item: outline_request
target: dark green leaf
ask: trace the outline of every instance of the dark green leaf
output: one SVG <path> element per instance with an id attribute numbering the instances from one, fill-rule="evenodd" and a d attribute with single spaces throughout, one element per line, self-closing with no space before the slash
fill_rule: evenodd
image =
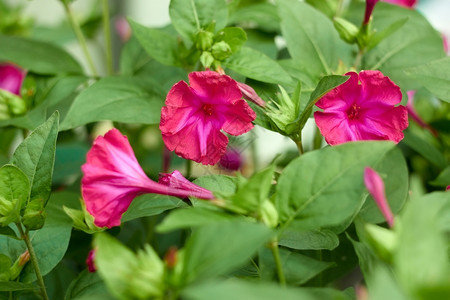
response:
<path id="1" fill-rule="evenodd" d="M 20 239 L 16 234 L 14 230 L 10 227 L 8 226 L 4 226 L 6 227 L 0 227 L 0 235 L 2 235 L 17 239 Z"/>
<path id="2" fill-rule="evenodd" d="M 247 36 L 245 32 L 242 28 L 236 27 L 226 27 L 218 32 L 215 38 L 215 42 L 225 41 L 230 47 L 233 53 L 237 52 L 246 41 L 247 40 Z"/>
<path id="3" fill-rule="evenodd" d="M 281 248 L 279 252 L 282 266 L 286 279 L 287 283 L 296 286 L 303 284 L 317 275 L 324 270 L 333 265 L 333 263 L 329 262 L 319 261 L 293 251 Z M 261 274 L 262 279 L 270 281 L 274 281 L 277 277 L 275 264 L 272 253 L 269 249 L 262 249 L 259 254 Z"/>
<path id="4" fill-rule="evenodd" d="M 279 23 L 280 21 L 277 13 L 276 8 L 272 3 L 256 3 L 256 4 L 243 7 L 237 10 L 230 15 L 229 20 L 229 24 L 239 24 L 246 27 L 256 27 L 261 30 L 268 32 L 279 32 L 280 28 Z"/>
<path id="5" fill-rule="evenodd" d="M 176 30 L 184 37 L 193 40 L 194 37 L 199 30 L 207 28 L 211 23 L 215 23 L 215 29 L 218 30 L 224 28 L 227 22 L 228 14 L 228 9 L 225 0 L 171 0 L 169 8 L 169 12 L 172 23 Z"/>
<path id="6" fill-rule="evenodd" d="M 283 35 L 286 40 L 289 52 L 295 61 L 302 64 L 305 69 L 310 71 L 319 76 L 330 75 L 338 68 L 339 59 L 349 66 L 353 46 L 347 44 L 341 40 L 331 21 L 323 14 L 306 3 L 294 0 L 277 0 L 278 10 L 281 20 L 281 28 Z"/>
<path id="7" fill-rule="evenodd" d="M 265 243 L 269 241 L 273 234 L 268 228 L 262 225 L 242 222 L 222 223 L 209 225 L 197 229 L 190 238 L 185 247 L 185 257 L 184 266 L 181 277 L 186 284 L 198 280 L 203 280 L 212 278 L 216 276 L 224 274 L 231 271 L 235 268 L 242 265 Z"/>
<path id="8" fill-rule="evenodd" d="M 34 130 L 18 147 L 14 153 L 11 162 L 22 170 L 27 176 L 31 185 L 30 200 L 37 197 L 41 198 L 46 202 L 50 195 L 55 154 L 56 142 L 58 134 L 59 118 L 59 113 L 55 112 L 46 122 Z"/>
<path id="9" fill-rule="evenodd" d="M 19 282 L 12 281 L 6 282 L 0 281 L 0 291 L 16 291 L 33 290 L 38 288 L 32 284 Z"/>
<path id="10" fill-rule="evenodd" d="M 269 83 L 282 84 L 292 84 L 292 80 L 288 73 L 275 61 L 264 54 L 254 49 L 246 47 L 242 47 L 238 52 L 233 54 L 229 59 L 224 62 L 224 66 L 249 78 Z"/>
<path id="11" fill-rule="evenodd" d="M 447 161 L 441 152 L 431 143 L 425 140 L 410 130 L 406 130 L 404 133 L 404 138 L 401 142 L 420 154 L 426 159 L 433 164 L 439 168 L 441 168 L 447 165 Z"/>
<path id="12" fill-rule="evenodd" d="M 436 179 L 429 183 L 436 186 L 438 186 L 445 187 L 449 185 L 450 185 L 450 166 L 448 166 L 440 173 Z"/>
<path id="13" fill-rule="evenodd" d="M 163 31 L 158 29 L 150 28 L 143 26 L 129 19 L 129 22 L 133 32 L 143 47 L 149 55 L 159 62 L 165 65 L 174 66 L 179 66 L 180 62 L 177 53 L 178 45 L 177 38 Z"/>
<path id="14" fill-rule="evenodd" d="M 17 167 L 13 165 L 5 165 L 0 168 L 0 197 L 2 198 L 0 201 L 4 201 L 13 202 L 17 201 L 15 205 L 17 214 L 18 214 L 27 201 L 30 191 L 30 185 L 29 181 L 27 177 L 22 170 Z"/>
<path id="15" fill-rule="evenodd" d="M 126 123 L 131 123 L 154 124 L 159 123 L 160 115 L 160 111 L 164 101 L 165 95 L 156 84 L 150 81 L 142 79 L 130 77 L 105 77 L 100 80 L 85 90 L 77 96 L 67 114 L 61 125 L 61 130 L 66 130 L 89 123 L 102 120 L 109 120 Z"/>
<path id="16" fill-rule="evenodd" d="M 79 74 L 83 72 L 77 61 L 64 50 L 52 44 L 25 38 L 9 36 L 0 36 L 0 45 L 3 45 L 0 49 L 0 61 L 8 61 L 13 62 L 22 67 L 36 73 L 45 74 L 49 74 L 72 73 Z"/>
<path id="17" fill-rule="evenodd" d="M 353 142 L 333 147 L 329 147 L 307 153 L 292 161 L 284 170 L 278 181 L 276 204 L 281 224 L 286 227 L 293 226 L 304 229 L 317 229 L 330 226 L 337 226 L 347 224 L 362 205 L 366 193 L 363 181 L 363 171 L 365 166 L 372 166 L 379 161 L 395 146 L 392 142 Z"/>
<path id="18" fill-rule="evenodd" d="M 328 250 L 332 250 L 339 245 L 339 240 L 337 235 L 333 231 L 325 229 L 315 230 L 307 230 L 297 229 L 292 226 L 282 232 L 280 237 L 279 244 L 283 246 L 295 249 L 303 250 L 307 249 L 314 250 L 324 249 Z"/>
<path id="19" fill-rule="evenodd" d="M 77 278 L 73 280 L 66 292 L 64 300 L 79 299 L 84 299 L 87 297 L 91 297 L 97 299 L 111 299 L 111 296 L 108 292 L 104 283 L 98 275 L 98 273 L 92 273 L 85 270 L 81 272 Z"/>
<path id="20" fill-rule="evenodd" d="M 181 199 L 174 197 L 167 196 L 154 194 L 146 194 L 138 197 L 133 200 L 127 211 L 123 214 L 122 222 L 125 222 L 142 217 L 156 215 L 168 210 L 188 206 Z"/>
<path id="21" fill-rule="evenodd" d="M 432 61 L 414 68 L 409 68 L 405 70 L 406 74 L 414 79 L 421 84 L 432 93 L 443 101 L 450 102 L 450 57 L 446 57 L 444 58 Z"/>

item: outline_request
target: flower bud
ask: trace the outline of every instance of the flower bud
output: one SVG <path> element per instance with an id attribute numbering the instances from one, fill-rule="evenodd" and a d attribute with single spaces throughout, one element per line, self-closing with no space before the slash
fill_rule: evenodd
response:
<path id="1" fill-rule="evenodd" d="M 240 169 L 242 161 L 240 153 L 237 150 L 228 148 L 225 153 L 221 158 L 219 162 L 220 167 L 224 168 L 224 169 L 232 171 L 236 171 Z"/>
<path id="2" fill-rule="evenodd" d="M 214 33 L 207 31 L 201 31 L 197 33 L 195 44 L 197 49 L 202 51 L 206 51 L 210 49 L 213 44 Z"/>
<path id="3" fill-rule="evenodd" d="M 10 276 L 10 279 L 8 280 L 14 280 L 19 277 L 19 276 L 25 265 L 30 259 L 30 255 L 27 249 L 24 253 L 19 256 L 15 262 L 10 268 L 9 272 Z"/>
<path id="4" fill-rule="evenodd" d="M 176 268 L 175 267 L 177 263 L 177 254 L 178 250 L 176 247 L 172 246 L 173 247 L 170 247 L 165 255 L 164 259 L 166 266 L 170 269 Z"/>
<path id="5" fill-rule="evenodd" d="M 231 47 L 226 42 L 222 41 L 215 43 L 212 47 L 212 54 L 214 58 L 220 61 L 222 61 L 226 59 L 232 54 Z"/>
<path id="6" fill-rule="evenodd" d="M 16 116 L 24 114 L 27 110 L 25 101 L 21 98 L 5 90 L 0 89 L 0 120 L 10 119 Z"/>
<path id="7" fill-rule="evenodd" d="M 271 228 L 275 228 L 278 224 L 279 218 L 278 213 L 274 205 L 270 200 L 266 200 L 262 205 L 260 209 L 261 218 L 264 224 Z"/>
<path id="8" fill-rule="evenodd" d="M 86 264 L 89 272 L 93 273 L 97 271 L 97 268 L 95 264 L 95 260 L 96 248 L 95 248 L 91 250 L 90 250 L 86 259 Z"/>
<path id="9" fill-rule="evenodd" d="M 213 56 L 210 52 L 205 51 L 201 53 L 200 60 L 200 61 L 205 68 L 209 68 L 213 64 L 215 60 Z"/>
<path id="10" fill-rule="evenodd" d="M 6 199 L 1 196 L 0 197 L 0 227 L 6 226 L 10 224 L 11 223 L 18 222 L 20 219 L 19 213 L 16 211 L 17 199 L 12 200 L 12 201 Z"/>
<path id="11" fill-rule="evenodd" d="M 337 17 L 333 19 L 334 26 L 338 32 L 341 38 L 341 39 L 350 44 L 351 44 L 355 43 L 359 30 L 354 24 L 342 18 Z"/>
<path id="12" fill-rule="evenodd" d="M 44 199 L 39 197 L 32 200 L 26 205 L 25 211 L 22 217 L 22 222 L 25 227 L 29 230 L 36 230 L 42 228 L 45 222 L 46 214 L 44 207 Z"/>

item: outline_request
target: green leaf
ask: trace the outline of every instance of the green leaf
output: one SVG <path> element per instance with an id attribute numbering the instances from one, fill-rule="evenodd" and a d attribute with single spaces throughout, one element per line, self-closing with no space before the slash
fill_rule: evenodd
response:
<path id="1" fill-rule="evenodd" d="M 278 10 L 281 20 L 281 28 L 283 36 L 286 40 L 288 50 L 293 59 L 302 64 L 303 68 L 314 72 L 314 74 L 321 76 L 332 74 L 337 68 L 340 59 L 349 66 L 353 47 L 341 40 L 330 19 L 317 10 L 306 3 L 295 0 L 277 0 Z"/>
<path id="2" fill-rule="evenodd" d="M 237 27 L 226 27 L 218 32 L 214 40 L 214 42 L 218 42 L 223 41 L 227 43 L 230 47 L 233 53 L 237 52 L 241 47 L 247 40 L 247 36 L 245 31 L 241 28 Z"/>
<path id="3" fill-rule="evenodd" d="M 196 184 L 215 193 L 219 193 L 226 196 L 231 196 L 235 193 L 236 189 L 236 177 L 234 177 L 223 175 L 208 175 L 199 177 L 192 182 Z"/>
<path id="4" fill-rule="evenodd" d="M 78 277 L 73 280 L 67 290 L 65 295 L 64 300 L 79 299 L 85 299 L 88 297 L 92 297 L 92 299 L 111 299 L 112 296 L 109 294 L 104 283 L 99 276 L 97 272 L 92 273 L 85 270 L 80 273 Z"/>
<path id="5" fill-rule="evenodd" d="M 229 59 L 224 62 L 224 66 L 249 78 L 268 83 L 283 84 L 292 84 L 292 80 L 288 73 L 275 61 L 257 50 L 243 46 L 239 51 L 233 54 Z"/>
<path id="6" fill-rule="evenodd" d="M 15 165 L 23 171 L 29 179 L 31 187 L 30 196 L 30 200 L 36 198 L 41 198 L 46 202 L 50 195 L 55 154 L 56 142 L 58 134 L 59 118 L 59 113 L 55 112 L 46 122 L 34 130 L 16 149 L 10 162 Z"/>
<path id="7" fill-rule="evenodd" d="M 299 124 L 300 126 L 300 130 L 302 129 L 311 115 L 314 105 L 327 93 L 331 90 L 340 85 L 346 82 L 350 77 L 348 76 L 332 75 L 324 76 L 319 82 L 317 86 L 312 93 L 309 100 L 305 106 L 300 108 L 304 109 L 301 111 Z"/>
<path id="8" fill-rule="evenodd" d="M 211 23 L 215 23 L 215 29 L 219 30 L 225 27 L 227 23 L 228 13 L 227 3 L 223 0 L 171 0 L 169 8 L 169 14 L 173 25 L 178 32 L 184 37 L 193 40 L 197 32 L 201 29 L 206 29 Z"/>
<path id="9" fill-rule="evenodd" d="M 404 18 L 397 21 L 396 21 L 380 32 L 376 32 L 373 36 L 371 36 L 369 43 L 367 46 L 367 50 L 370 50 L 380 43 L 381 41 L 401 28 L 408 20 L 408 18 Z"/>
<path id="10" fill-rule="evenodd" d="M 445 57 L 445 58 L 434 60 L 425 64 L 416 67 L 405 69 L 405 73 L 412 78 L 413 78 L 441 100 L 448 102 L 450 102 L 450 57 Z"/>
<path id="11" fill-rule="evenodd" d="M 4 226 L 6 227 L 0 227 L 0 235 L 2 235 L 10 237 L 16 239 L 20 239 L 12 228 L 8 226 Z"/>
<path id="12" fill-rule="evenodd" d="M 29 181 L 27 177 L 22 170 L 17 167 L 13 165 L 5 165 L 0 168 L 0 197 L 2 198 L 0 201 L 6 201 L 13 202 L 17 201 L 16 205 L 16 211 L 18 214 L 25 204 L 27 202 L 30 190 L 30 185 Z"/>
<path id="13" fill-rule="evenodd" d="M 385 186 L 385 191 L 387 200 L 392 211 L 395 214 L 400 211 L 408 196 L 408 189 L 409 177 L 408 170 L 405 159 L 400 149 L 398 148 L 394 148 L 386 154 L 380 162 L 374 165 L 374 169 L 382 176 Z M 374 199 L 369 195 L 359 213 L 359 216 L 367 222 L 374 223 L 378 223 L 385 222 L 385 219 L 381 213 Z"/>
<path id="14" fill-rule="evenodd" d="M 231 279 L 224 281 L 212 281 L 198 285 L 193 285 L 182 291 L 182 296 L 190 300 L 208 300 L 212 299 L 217 300 L 246 300 L 250 299 L 267 300 L 279 299 L 288 300 L 315 300 L 332 299 L 339 300 L 352 299 L 343 292 L 327 288 L 304 288 L 282 287 L 276 284 L 264 282 L 264 283 L 235 279 Z"/>
<path id="15" fill-rule="evenodd" d="M 52 44 L 21 37 L 7 36 L 0 35 L 0 45 L 3 45 L 0 49 L 0 61 L 8 61 L 13 62 L 25 69 L 40 74 L 49 74 L 72 73 L 79 74 L 84 73 L 77 61 L 64 50 Z"/>
<path id="16" fill-rule="evenodd" d="M 285 227 L 293 226 L 304 229 L 316 229 L 347 224 L 354 214 L 360 209 L 366 193 L 363 181 L 363 171 L 365 166 L 372 166 L 382 159 L 395 145 L 390 142 L 378 141 L 376 142 L 353 142 L 309 152 L 294 160 L 285 168 L 278 181 L 276 204 L 281 224 Z"/>
<path id="17" fill-rule="evenodd" d="M 149 55 L 159 62 L 165 65 L 172 66 L 181 66 L 177 51 L 178 47 L 178 42 L 176 37 L 169 34 L 163 31 L 158 29 L 150 28 L 144 26 L 129 19 L 129 22 L 133 32 L 140 43 Z"/>
<path id="18" fill-rule="evenodd" d="M 367 279 L 369 295 L 371 300 L 383 300 L 387 299 L 398 300 L 405 300 L 409 299 L 400 288 L 398 284 L 394 275 L 388 268 L 380 265 L 377 265 Z M 430 299 L 440 299 L 438 298 L 427 298 Z M 428 299 L 426 298 L 418 298 L 421 299 Z"/>
<path id="19" fill-rule="evenodd" d="M 208 279 L 225 274 L 242 265 L 249 260 L 251 256 L 273 236 L 273 233 L 264 225 L 241 222 L 226 223 L 214 224 L 199 228 L 192 235 L 184 248 L 185 252 L 184 266 L 181 277 L 186 284 L 190 283 L 197 280 L 203 280 Z"/>
<path id="20" fill-rule="evenodd" d="M 403 143 L 421 155 L 426 159 L 437 167 L 441 168 L 448 165 L 446 159 L 440 151 L 431 143 L 425 140 L 421 137 L 410 130 L 406 130 L 404 133 L 404 138 L 401 143 Z"/>
<path id="21" fill-rule="evenodd" d="M 187 207 L 187 204 L 180 199 L 179 198 L 162 195 L 152 194 L 146 194 L 138 197 L 133 200 L 127 211 L 123 214 L 122 222 L 126 222 L 128 221 L 146 216 L 150 216 L 157 215 L 167 210 L 183 207 Z"/>
<path id="22" fill-rule="evenodd" d="M 180 209 L 172 211 L 157 227 L 157 231 L 163 233 L 172 231 L 178 229 L 193 227 L 207 226 L 211 224 L 222 222 L 228 222 L 237 218 L 219 211 L 216 211 L 208 209 L 200 208 L 187 208 L 185 209 Z"/>
<path id="23" fill-rule="evenodd" d="M 34 290 L 38 288 L 36 286 L 32 284 L 19 282 L 11 281 L 8 282 L 0 281 L 0 291 L 19 291 Z"/>
<path id="24" fill-rule="evenodd" d="M 436 179 L 429 183 L 435 186 L 445 187 L 449 185 L 450 185 L 450 166 L 447 166 L 438 176 Z"/>
<path id="25" fill-rule="evenodd" d="M 445 57 L 442 44 L 442 39 L 437 31 L 433 28 L 422 14 L 415 10 L 407 10 L 401 7 L 379 2 L 374 12 L 373 19 L 373 28 L 380 32 L 394 23 L 407 17 L 408 21 L 397 31 L 381 41 L 377 46 L 363 56 L 362 70 L 380 70 L 383 74 L 387 76 L 403 89 L 408 90 L 416 89 L 420 87 L 416 82 L 412 81 L 409 76 L 405 73 L 406 69 L 427 63 L 437 59 Z M 446 89 L 442 85 L 441 89 Z"/>
<path id="26" fill-rule="evenodd" d="M 249 23 L 253 25 L 252 27 L 257 27 L 257 29 L 267 32 L 280 32 L 280 28 L 279 24 L 280 20 L 277 13 L 276 8 L 272 3 L 261 2 L 263 3 L 255 3 L 255 4 L 242 7 L 230 14 L 229 19 L 229 24 L 247 24 Z"/>
<path id="27" fill-rule="evenodd" d="M 332 262 L 319 261 L 304 255 L 295 252 L 291 250 L 280 248 L 280 257 L 283 271 L 285 275 L 287 283 L 293 285 L 302 285 L 326 269 L 332 266 Z M 261 274 L 262 280 L 272 281 L 276 281 L 277 276 L 276 273 L 276 268 L 272 253 L 269 249 L 262 249 L 259 254 Z"/>
<path id="28" fill-rule="evenodd" d="M 450 202 L 450 193 L 446 192 L 436 192 L 419 198 L 414 197 L 409 201 L 395 226 L 398 240 L 397 247 L 394 257 L 394 264 L 398 279 L 402 285 L 410 291 L 413 291 L 421 288 L 434 287 L 441 285 L 448 285 L 448 280 L 450 273 L 450 264 L 447 251 L 448 239 L 441 228 L 441 219 L 444 206 Z"/>
<path id="29" fill-rule="evenodd" d="M 339 244 L 339 239 L 337 235 L 333 231 L 325 229 L 313 230 L 307 230 L 297 229 L 292 226 L 282 232 L 279 238 L 279 245 L 295 249 L 302 250 L 317 250 L 321 249 L 332 250 L 336 248 Z"/>
<path id="30" fill-rule="evenodd" d="M 127 123 L 155 124 L 159 123 L 161 110 L 165 97 L 164 92 L 160 90 L 159 86 L 150 81 L 144 79 L 122 76 L 124 77 L 105 77 L 98 81 L 78 95 L 74 101 L 61 125 L 61 130 L 66 130 L 89 123 L 104 120 L 108 120 Z"/>
<path id="31" fill-rule="evenodd" d="M 41 272 L 43 276 L 49 273 L 62 259 L 67 249 L 71 234 L 71 221 L 63 211 L 62 206 L 65 199 L 53 197 L 53 194 L 46 207 L 47 215 L 46 221 L 44 227 L 39 230 L 29 232 L 30 238 L 36 254 Z M 15 240 L 4 236 L 0 236 L 0 252 L 10 255 L 10 257 L 16 257 L 26 251 L 26 244 L 21 240 Z M 30 263 L 26 265 L 21 274 L 21 281 L 26 282 L 32 282 L 36 280 L 35 271 Z"/>

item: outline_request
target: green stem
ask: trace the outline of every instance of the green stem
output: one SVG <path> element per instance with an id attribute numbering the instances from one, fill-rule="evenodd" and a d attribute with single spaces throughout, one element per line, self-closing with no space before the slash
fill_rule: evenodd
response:
<path id="1" fill-rule="evenodd" d="M 299 155 L 302 155 L 304 153 L 303 144 L 302 146 L 301 132 L 300 135 L 293 139 L 293 140 L 295 143 L 299 152 Z"/>
<path id="2" fill-rule="evenodd" d="M 67 0 L 63 0 L 62 2 L 64 6 L 67 15 L 72 28 L 82 48 L 82 50 L 86 58 L 92 73 L 94 76 L 98 76 L 98 74 L 93 62 L 93 61 L 88 50 L 87 45 L 85 38 L 77 21 L 73 15 L 67 2 Z"/>
<path id="3" fill-rule="evenodd" d="M 340 17 L 342 13 L 343 8 L 343 4 L 344 0 L 339 0 L 336 10 L 335 15 L 335 17 Z"/>
<path id="4" fill-rule="evenodd" d="M 354 66 L 353 66 L 356 71 L 358 71 L 361 64 L 363 53 L 364 51 L 360 49 L 357 54 L 355 58 Z"/>
<path id="5" fill-rule="evenodd" d="M 112 49 L 111 35 L 110 24 L 110 16 L 109 11 L 108 0 L 102 0 L 103 10 L 103 23 L 105 39 L 106 57 L 107 74 L 112 76 L 113 72 L 113 68 Z"/>
<path id="6" fill-rule="evenodd" d="M 185 177 L 189 179 L 191 177 L 192 169 L 192 161 L 188 159 L 186 159 L 186 175 Z"/>
<path id="7" fill-rule="evenodd" d="M 22 238 L 25 242 L 29 252 L 31 261 L 39 284 L 41 289 L 42 296 L 44 300 L 49 300 L 45 286 L 45 284 L 39 268 L 38 261 L 35 252 L 28 234 L 28 232 L 24 232 L 24 231 L 21 224 L 20 223 L 16 223 L 16 225 L 20 234 Z"/>
<path id="8" fill-rule="evenodd" d="M 286 282 L 284 274 L 282 267 L 279 251 L 278 242 L 277 240 L 273 241 L 272 241 L 269 246 L 272 252 L 272 254 L 274 258 L 275 263 L 278 277 L 279 281 L 282 286 L 286 286 Z"/>

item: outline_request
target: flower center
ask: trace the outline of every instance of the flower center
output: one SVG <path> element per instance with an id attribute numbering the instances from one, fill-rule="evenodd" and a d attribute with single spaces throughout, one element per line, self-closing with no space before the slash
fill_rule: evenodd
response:
<path id="1" fill-rule="evenodd" d="M 360 107 L 355 104 L 354 104 L 346 111 L 347 115 L 350 120 L 353 120 L 358 118 L 360 114 Z"/>
<path id="2" fill-rule="evenodd" d="M 202 109 L 203 111 L 206 115 L 211 116 L 213 114 L 214 110 L 214 108 L 212 104 L 203 104 Z"/>

